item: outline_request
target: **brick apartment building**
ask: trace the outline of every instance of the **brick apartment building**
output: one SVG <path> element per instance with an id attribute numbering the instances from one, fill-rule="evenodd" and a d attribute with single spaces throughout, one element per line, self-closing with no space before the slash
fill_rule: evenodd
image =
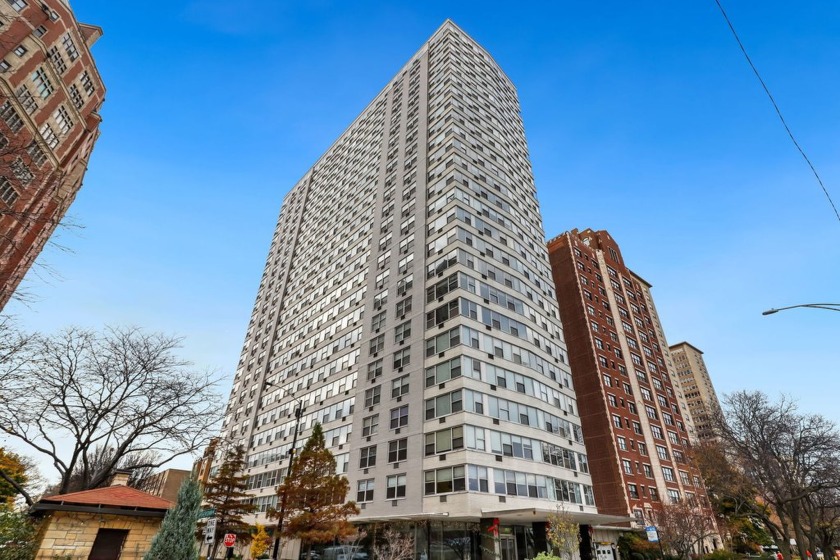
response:
<path id="1" fill-rule="evenodd" d="M 104 99 L 105 90 L 89 49 L 103 32 L 98 27 L 77 22 L 66 0 L 1 0 L 0 5 L 0 310 L 5 306 L 69 207 L 81 186 L 92 149 L 99 135 L 99 111 Z"/>
<path id="2" fill-rule="evenodd" d="M 596 502 L 600 513 L 615 515 L 634 515 L 640 523 L 649 523 L 663 503 L 684 499 L 711 513 L 698 470 L 689 461 L 689 448 L 693 435 L 693 425 L 678 382 L 675 378 L 666 340 L 651 296 L 650 285 L 625 265 L 618 245 L 607 232 L 588 230 L 567 232 L 551 240 L 548 248 L 590 466 Z M 708 548 L 716 547 L 717 543 L 709 542 Z"/>

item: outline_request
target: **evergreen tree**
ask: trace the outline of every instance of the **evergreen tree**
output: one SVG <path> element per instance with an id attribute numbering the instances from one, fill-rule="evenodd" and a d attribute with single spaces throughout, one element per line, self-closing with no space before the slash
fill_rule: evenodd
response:
<path id="1" fill-rule="evenodd" d="M 326 449 L 323 432 L 320 424 L 316 424 L 311 435 L 294 463 L 291 471 L 277 491 L 281 499 L 285 496 L 288 519 L 284 523 L 283 536 L 301 540 L 309 544 L 328 543 L 357 532 L 347 519 L 351 515 L 357 514 L 359 510 L 354 501 L 344 503 L 350 486 L 346 478 L 336 473 L 336 462 L 331 452 Z"/>
<path id="2" fill-rule="evenodd" d="M 153 539 L 149 551 L 144 555 L 144 560 L 198 560 L 198 551 L 194 537 L 197 517 L 201 503 L 201 495 L 197 481 L 191 477 L 184 482 L 180 487 L 175 507 L 167 511 L 160 529 Z"/>
<path id="3" fill-rule="evenodd" d="M 215 509 L 215 517 L 217 521 L 214 543 L 213 557 L 225 533 L 233 533 L 237 535 L 237 542 L 245 542 L 250 541 L 250 526 L 242 521 L 242 517 L 255 511 L 257 506 L 248 502 L 252 496 L 246 492 L 248 476 L 243 474 L 246 465 L 244 448 L 240 446 L 230 447 L 225 451 L 225 457 L 216 474 L 204 487 L 204 501 L 207 506 Z"/>

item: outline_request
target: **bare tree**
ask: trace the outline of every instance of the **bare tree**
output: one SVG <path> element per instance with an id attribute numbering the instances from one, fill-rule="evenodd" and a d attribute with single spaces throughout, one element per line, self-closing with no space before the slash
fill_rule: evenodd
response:
<path id="1" fill-rule="evenodd" d="M 715 536 L 717 532 L 714 522 L 711 516 L 695 503 L 691 503 L 686 499 L 664 505 L 657 513 L 657 528 L 664 545 L 673 550 L 679 558 L 686 559 L 694 552 L 703 553 L 703 544 L 706 539 Z"/>
<path id="2" fill-rule="evenodd" d="M 790 559 L 789 539 L 794 537 L 801 557 L 806 558 L 809 547 L 808 535 L 805 526 L 807 501 L 823 492 L 840 487 L 840 437 L 834 424 L 820 415 L 800 414 L 795 402 L 783 396 L 773 403 L 764 393 L 741 391 L 726 396 L 724 403 L 724 419 L 718 422 L 718 432 L 738 466 L 740 472 L 756 493 L 756 503 L 768 505 L 778 520 L 774 538 L 786 558 Z"/>
<path id="3" fill-rule="evenodd" d="M 411 560 L 414 556 L 414 552 L 415 544 L 413 535 L 408 527 L 402 530 L 389 524 L 384 531 L 378 534 L 378 542 L 373 548 L 374 560 Z"/>
<path id="4" fill-rule="evenodd" d="M 720 441 L 715 440 L 698 443 L 691 448 L 692 462 L 700 469 L 708 497 L 719 522 L 726 529 L 723 533 L 738 536 L 742 545 L 754 550 L 767 542 L 763 534 L 779 543 L 784 537 L 780 523 L 772 508 L 760 499 L 760 494 L 753 483 L 746 477 L 736 454 L 727 451 L 727 447 Z"/>
<path id="5" fill-rule="evenodd" d="M 96 447 L 90 454 L 87 471 L 85 471 L 83 463 L 78 463 L 70 478 L 70 483 L 66 491 L 73 492 L 105 486 L 110 482 L 109 478 L 96 477 L 97 474 L 112 467 L 115 449 L 111 448 Z M 151 452 L 143 452 L 125 455 L 117 461 L 110 474 L 113 475 L 115 471 L 130 471 L 128 485 L 136 488 L 143 479 L 154 474 L 156 469 L 152 465 L 159 461 L 159 455 Z M 45 491 L 45 495 L 60 493 L 60 482 L 48 487 Z M 96 486 L 92 484 L 92 478 L 102 479 Z"/>
<path id="6" fill-rule="evenodd" d="M 70 490 L 75 480 L 80 480 L 81 489 L 99 487 L 127 460 L 134 459 L 133 469 L 157 468 L 179 456 L 197 451 L 206 445 L 220 414 L 219 397 L 215 390 L 215 381 L 207 375 L 193 370 L 175 355 L 181 339 L 157 333 L 148 333 L 138 328 L 109 328 L 102 332 L 71 328 L 52 336 L 34 336 L 25 347 L 0 366 L 0 377 L 3 381 L 4 399 L 0 399 L 0 431 L 45 457 L 54 467 L 60 478 L 57 490 L 61 494 Z"/>

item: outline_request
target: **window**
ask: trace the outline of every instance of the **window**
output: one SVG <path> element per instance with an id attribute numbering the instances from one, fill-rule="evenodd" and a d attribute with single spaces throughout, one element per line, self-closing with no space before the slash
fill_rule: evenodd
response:
<path id="1" fill-rule="evenodd" d="M 450 379 L 459 377 L 461 374 L 461 358 L 455 358 L 426 369 L 426 386 L 428 387 L 448 381 Z"/>
<path id="2" fill-rule="evenodd" d="M 87 71 L 84 71 L 81 78 L 81 83 L 84 89 L 88 96 L 92 95 L 95 91 L 95 87 Z"/>
<path id="3" fill-rule="evenodd" d="M 612 415 L 612 417 L 613 425 L 617 428 L 622 428 L 622 421 L 620 416 L 616 415 Z"/>
<path id="4" fill-rule="evenodd" d="M 381 376 L 383 371 L 383 359 L 379 359 L 367 365 L 367 377 L 369 381 L 375 381 L 377 377 Z"/>
<path id="5" fill-rule="evenodd" d="M 374 479 L 367 479 L 358 481 L 357 492 L 357 502 L 369 502 L 373 500 L 374 496 Z"/>
<path id="6" fill-rule="evenodd" d="M 396 398 L 408 394 L 409 390 L 409 377 L 410 376 L 406 375 L 392 380 L 391 389 L 392 398 Z"/>
<path id="7" fill-rule="evenodd" d="M 362 424 L 362 436 L 366 437 L 374 435 L 378 433 L 378 414 L 370 416 L 364 418 Z"/>
<path id="8" fill-rule="evenodd" d="M 403 258 L 398 261 L 398 270 L 399 274 L 404 274 L 408 272 L 413 261 L 415 255 L 411 254 Z"/>
<path id="9" fill-rule="evenodd" d="M 19 101 L 23 106 L 26 112 L 31 115 L 38 109 L 38 105 L 34 97 L 25 85 L 21 85 L 16 91 L 15 93 Z"/>
<path id="10" fill-rule="evenodd" d="M 398 369 L 410 364 L 410 349 L 406 348 L 398 351 L 394 353 L 394 360 L 393 365 L 394 369 Z"/>
<path id="11" fill-rule="evenodd" d="M 425 455 L 433 455 L 437 453 L 445 453 L 454 449 L 460 449 L 464 447 L 463 426 L 443 430 L 436 432 L 425 434 Z M 484 443 L 482 438 L 480 443 L 477 441 L 473 442 L 472 447 L 477 449 L 484 450 Z M 483 429 L 470 427 L 470 434 L 478 433 L 483 437 Z M 472 439 L 478 439 L 477 436 Z"/>
<path id="12" fill-rule="evenodd" d="M 1 60 L 0 61 L 0 72 L 4 72 L 8 71 L 11 67 L 11 65 L 7 60 L 3 59 Z"/>
<path id="13" fill-rule="evenodd" d="M 408 275 L 408 276 L 398 281 L 397 286 L 397 292 L 398 296 L 402 296 L 406 294 L 410 290 L 413 285 L 413 275 Z"/>
<path id="14" fill-rule="evenodd" d="M 66 135 L 73 126 L 73 122 L 67 110 L 64 106 L 59 106 L 54 115 L 53 114 L 56 124 L 57 124 L 61 134 Z"/>
<path id="15" fill-rule="evenodd" d="M 39 131 L 43 139 L 50 149 L 54 149 L 59 143 L 59 139 L 52 128 L 48 122 L 44 122 L 40 128 Z"/>
<path id="16" fill-rule="evenodd" d="M 645 477 L 649 478 L 653 478 L 652 470 L 651 465 L 647 464 L 643 464 L 643 470 Z"/>
<path id="17" fill-rule="evenodd" d="M 370 340 L 369 347 L 369 353 L 372 355 L 376 354 L 384 348 L 384 334 L 377 335 L 379 336 L 374 337 Z"/>
<path id="18" fill-rule="evenodd" d="M 618 436 L 617 439 L 617 443 L 620 450 L 627 450 L 627 445 L 626 440 L 624 437 Z"/>
<path id="19" fill-rule="evenodd" d="M 71 61 L 75 61 L 79 56 L 79 52 L 69 32 L 62 37 L 62 43 L 66 53 L 68 57 Z"/>
<path id="20" fill-rule="evenodd" d="M 27 2 L 24 0 L 7 0 L 8 4 L 14 9 L 18 12 L 20 12 L 27 6 Z"/>
<path id="21" fill-rule="evenodd" d="M 48 50 L 47 54 L 57 73 L 64 74 L 67 70 L 67 64 L 57 46 L 53 46 Z"/>
<path id="22" fill-rule="evenodd" d="M 662 466 L 663 476 L 666 481 L 673 482 L 675 481 L 674 472 L 672 468 L 668 467 L 663 467 Z"/>
<path id="23" fill-rule="evenodd" d="M 74 106 L 78 109 L 82 108 L 84 104 L 84 101 L 80 93 L 78 88 L 75 84 L 71 84 L 69 87 L 70 96 Z"/>
<path id="24" fill-rule="evenodd" d="M 405 498 L 406 490 L 406 474 L 400 474 L 386 477 L 386 498 L 389 499 Z"/>
<path id="25" fill-rule="evenodd" d="M 18 45 L 13 51 L 16 56 L 21 57 L 25 55 L 27 51 L 27 49 L 22 45 Z"/>
<path id="26" fill-rule="evenodd" d="M 647 448 L 645 443 L 639 442 L 637 445 L 637 449 L 640 455 L 645 456 L 649 455 L 648 454 Z"/>
<path id="27" fill-rule="evenodd" d="M 633 429 L 635 434 L 640 435 L 642 434 L 642 428 L 640 423 L 635 421 L 633 423 Z"/>
<path id="28" fill-rule="evenodd" d="M 17 192 L 6 177 L 0 176 L 0 200 L 8 206 L 13 206 L 19 196 Z"/>
<path id="29" fill-rule="evenodd" d="M 466 490 L 465 466 L 459 466 L 457 467 L 439 469 L 434 471 L 426 471 L 424 478 L 424 492 L 426 495 L 462 491 Z"/>
<path id="30" fill-rule="evenodd" d="M 39 67 L 32 75 L 31 78 L 37 93 L 40 97 L 45 99 L 50 96 L 54 89 L 54 87 L 43 67 Z"/>
<path id="31" fill-rule="evenodd" d="M 381 309 L 387 301 L 388 297 L 388 290 L 384 290 L 374 296 L 374 309 Z"/>
<path id="32" fill-rule="evenodd" d="M 395 329 L 395 343 L 400 343 L 409 338 L 411 334 L 411 321 L 407 321 L 399 325 Z"/>
<path id="33" fill-rule="evenodd" d="M 386 323 L 386 318 L 387 314 L 385 311 L 378 313 L 373 316 L 371 326 L 373 330 L 379 330 L 385 327 Z"/>
<path id="34" fill-rule="evenodd" d="M 0 115 L 12 132 L 18 132 L 23 126 L 23 120 L 12 105 L 10 101 L 7 100 L 0 108 Z"/>
<path id="35" fill-rule="evenodd" d="M 365 391 L 365 407 L 370 407 L 380 403 L 380 399 L 381 389 L 381 385 L 378 385 Z"/>
<path id="36" fill-rule="evenodd" d="M 663 433 L 660 427 L 656 425 L 652 425 L 650 426 L 651 432 L 656 439 L 663 439 Z"/>
<path id="37" fill-rule="evenodd" d="M 668 459 L 668 453 L 667 448 L 661 445 L 656 445 L 657 456 L 661 459 L 666 460 Z"/>
<path id="38" fill-rule="evenodd" d="M 622 459 L 621 461 L 623 470 L 625 474 L 633 474 L 632 465 L 631 461 L 626 459 Z"/>
<path id="39" fill-rule="evenodd" d="M 23 162 L 21 158 L 17 158 L 16 160 L 12 162 L 11 167 L 12 171 L 17 178 L 23 185 L 27 185 L 35 177 L 27 165 Z"/>
<path id="40" fill-rule="evenodd" d="M 410 312 L 412 308 L 412 299 L 413 298 L 409 297 L 396 303 L 396 314 L 398 317 L 403 316 Z"/>
<path id="41" fill-rule="evenodd" d="M 669 499 L 672 503 L 677 503 L 681 501 L 680 491 L 672 489 L 668 489 L 667 491 Z"/>
<path id="42" fill-rule="evenodd" d="M 393 463 L 407 460 L 407 438 L 402 439 L 396 440 L 389 442 L 389 447 L 388 462 Z"/>
<path id="43" fill-rule="evenodd" d="M 393 429 L 408 425 L 408 404 L 400 407 L 395 408 L 390 410 L 390 428 Z"/>
<path id="44" fill-rule="evenodd" d="M 47 161 L 47 156 L 36 141 L 33 141 L 27 149 L 28 153 L 30 156 L 32 163 L 39 167 L 43 165 Z"/>
<path id="45" fill-rule="evenodd" d="M 461 411 L 463 407 L 462 392 L 459 390 L 426 400 L 425 407 L 425 416 L 426 420 L 444 416 Z"/>
<path id="46" fill-rule="evenodd" d="M 370 446 L 361 448 L 360 455 L 360 459 L 359 468 L 367 468 L 375 466 L 376 462 L 376 446 Z"/>
<path id="47" fill-rule="evenodd" d="M 46 34 L 47 30 L 43 25 L 39 25 L 34 31 L 34 34 L 39 38 Z"/>
<path id="48" fill-rule="evenodd" d="M 628 493 L 630 497 L 634 499 L 638 499 L 639 497 L 637 486 L 636 484 L 628 484 Z"/>

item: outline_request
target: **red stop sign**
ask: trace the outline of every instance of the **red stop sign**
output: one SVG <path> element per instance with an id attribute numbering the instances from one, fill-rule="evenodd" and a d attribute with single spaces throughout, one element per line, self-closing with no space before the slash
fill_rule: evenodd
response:
<path id="1" fill-rule="evenodd" d="M 233 547 L 236 541 L 236 535 L 231 533 L 226 533 L 228 534 L 225 534 L 223 542 L 224 546 L 229 547 Z"/>

